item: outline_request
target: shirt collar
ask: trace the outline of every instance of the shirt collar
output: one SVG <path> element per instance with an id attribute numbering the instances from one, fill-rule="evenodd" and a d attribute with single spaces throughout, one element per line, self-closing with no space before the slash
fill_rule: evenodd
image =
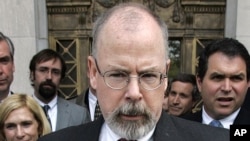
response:
<path id="1" fill-rule="evenodd" d="M 89 95 L 88 95 L 89 99 L 95 102 L 96 105 L 97 98 L 92 92 L 89 88 L 88 94 L 89 93 Z"/>
<path id="2" fill-rule="evenodd" d="M 45 105 L 49 105 L 51 109 L 55 107 L 57 103 L 58 96 L 57 95 L 47 104 L 44 103 L 40 100 L 33 94 L 34 95 L 32 95 L 37 102 L 43 107 Z"/>
<path id="3" fill-rule="evenodd" d="M 121 138 L 121 137 L 114 133 L 109 127 L 106 123 L 105 121 L 104 123 L 101 130 L 101 134 L 99 139 L 102 139 L 99 141 L 113 140 L 117 140 Z M 155 126 L 147 135 L 139 139 L 136 140 L 138 141 L 153 141 L 153 134 L 155 130 Z"/>
<path id="4" fill-rule="evenodd" d="M 240 110 L 240 108 L 228 116 L 224 118 L 219 120 L 223 126 L 224 128 L 229 129 L 230 127 L 230 125 L 232 125 Z M 202 123 L 207 124 L 208 124 L 213 120 L 215 120 L 211 117 L 210 117 L 204 109 L 204 105 L 202 108 L 202 119 L 203 119 Z"/>

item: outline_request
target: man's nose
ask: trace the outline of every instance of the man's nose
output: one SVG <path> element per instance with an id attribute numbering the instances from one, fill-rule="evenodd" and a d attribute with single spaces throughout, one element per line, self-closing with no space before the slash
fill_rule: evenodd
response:
<path id="1" fill-rule="evenodd" d="M 230 79 L 225 79 L 222 85 L 222 90 L 228 92 L 232 90 L 232 87 Z"/>
<path id="2" fill-rule="evenodd" d="M 138 76 L 130 76 L 129 82 L 128 83 L 126 96 L 131 99 L 134 100 L 136 100 L 141 99 L 142 95 L 140 91 L 140 86 L 139 86 L 140 84 L 139 83 Z"/>

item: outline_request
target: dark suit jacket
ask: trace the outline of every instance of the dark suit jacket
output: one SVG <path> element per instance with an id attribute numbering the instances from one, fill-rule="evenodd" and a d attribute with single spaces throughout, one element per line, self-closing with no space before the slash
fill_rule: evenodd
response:
<path id="1" fill-rule="evenodd" d="M 82 92 L 76 99 L 75 103 L 88 109 L 89 111 L 89 102 L 88 97 L 89 93 L 89 89 L 86 89 L 86 91 Z"/>
<path id="2" fill-rule="evenodd" d="M 242 107 L 246 107 L 245 108 L 250 110 L 250 88 L 248 88 L 248 90 L 243 104 Z"/>
<path id="3" fill-rule="evenodd" d="M 236 118 L 234 121 L 233 125 L 244 125 L 248 124 L 249 126 L 250 122 L 250 110 L 249 110 L 245 107 L 241 107 L 241 109 Z M 202 120 L 202 110 L 199 111 L 195 113 L 183 116 L 182 118 L 198 122 L 200 122 L 201 124 Z"/>
<path id="4" fill-rule="evenodd" d="M 153 136 L 154 141 L 229 141 L 229 130 L 214 127 L 183 119 L 177 117 L 171 116 L 164 112 L 162 112 L 162 114 L 158 122 L 154 133 Z M 99 120 L 82 125 L 70 127 L 61 130 L 44 136 L 39 139 L 38 141 L 98 141 L 102 125 L 104 123 L 104 119 L 102 118 L 97 119 Z"/>

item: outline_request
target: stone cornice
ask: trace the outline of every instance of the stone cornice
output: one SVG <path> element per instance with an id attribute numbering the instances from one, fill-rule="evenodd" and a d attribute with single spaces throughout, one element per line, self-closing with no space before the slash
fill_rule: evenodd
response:
<path id="1" fill-rule="evenodd" d="M 201 5 L 203 6 L 191 5 L 193 6 L 188 5 L 190 6 L 184 6 L 184 11 L 186 12 L 201 13 L 225 13 L 225 8 L 226 10 L 225 6 L 207 6 Z"/>

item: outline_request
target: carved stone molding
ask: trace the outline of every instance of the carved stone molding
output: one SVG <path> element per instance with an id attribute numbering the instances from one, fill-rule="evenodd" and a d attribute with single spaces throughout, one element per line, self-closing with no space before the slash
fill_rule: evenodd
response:
<path id="1" fill-rule="evenodd" d="M 87 7 L 82 7 L 78 6 L 76 7 L 49 7 L 47 8 L 48 14 L 70 14 L 81 13 L 87 11 Z"/>
<path id="2" fill-rule="evenodd" d="M 189 12 L 200 13 L 225 13 L 225 6 L 185 6 L 184 9 L 185 12 Z"/>

